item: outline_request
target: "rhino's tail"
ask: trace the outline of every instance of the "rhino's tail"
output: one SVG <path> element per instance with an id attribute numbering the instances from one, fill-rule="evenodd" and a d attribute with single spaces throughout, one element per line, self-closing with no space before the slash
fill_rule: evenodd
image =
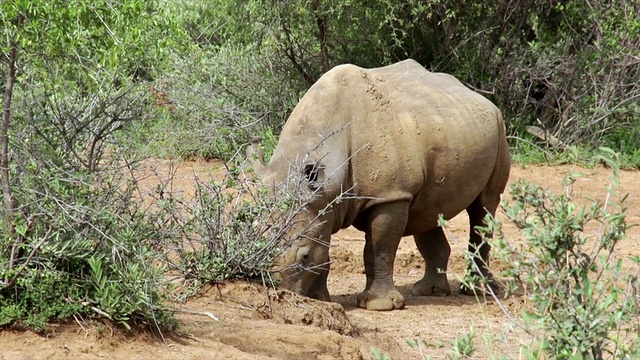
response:
<path id="1" fill-rule="evenodd" d="M 498 192 L 500 194 L 503 192 L 507 184 L 510 172 L 511 161 L 509 151 L 509 147 L 506 135 L 506 129 L 501 112 L 497 109 L 497 125 L 499 128 L 499 140 L 497 157 L 491 177 L 487 186 L 492 191 Z"/>

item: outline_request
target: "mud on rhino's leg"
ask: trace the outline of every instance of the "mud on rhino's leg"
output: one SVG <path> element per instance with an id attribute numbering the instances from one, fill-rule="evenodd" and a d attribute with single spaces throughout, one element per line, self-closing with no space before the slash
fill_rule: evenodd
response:
<path id="1" fill-rule="evenodd" d="M 404 298 L 396 289 L 393 282 L 393 269 L 396 252 L 401 238 L 405 230 L 408 217 L 408 210 L 409 204 L 405 202 L 398 202 L 380 205 L 371 210 L 367 222 L 364 255 L 365 270 L 367 281 L 365 289 L 357 298 L 358 306 L 371 310 L 391 310 L 404 308 Z"/>
<path id="2" fill-rule="evenodd" d="M 426 233 L 414 235 L 415 242 L 426 263 L 426 267 L 424 276 L 420 281 L 416 282 L 412 290 L 412 295 L 420 296 L 433 295 L 451 295 L 451 290 L 447 278 L 446 272 L 451 249 L 442 228 L 438 227 Z"/>
<path id="3" fill-rule="evenodd" d="M 476 226 L 486 227 L 485 217 L 488 213 L 494 217 L 499 201 L 499 197 L 488 199 L 482 193 L 467 209 L 470 225 L 470 236 L 468 250 L 471 254 L 475 254 L 474 260 L 469 266 L 468 272 L 473 275 L 476 275 L 486 279 L 486 286 L 490 287 L 496 294 L 499 288 L 495 282 L 489 266 L 489 260 L 490 246 L 475 229 Z M 461 283 L 460 288 L 461 293 L 468 295 L 474 295 L 475 291 Z M 490 239 L 492 234 L 485 235 Z"/>

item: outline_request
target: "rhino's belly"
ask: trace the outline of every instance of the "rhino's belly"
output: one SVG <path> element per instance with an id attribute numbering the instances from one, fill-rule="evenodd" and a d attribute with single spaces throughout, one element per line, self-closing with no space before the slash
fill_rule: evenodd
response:
<path id="1" fill-rule="evenodd" d="M 441 215 L 445 220 L 451 219 L 469 207 L 484 189 L 491 175 L 492 167 L 479 170 L 462 172 L 455 175 L 433 177 L 426 180 L 421 190 L 413 197 L 409 211 L 409 216 L 405 235 L 413 235 L 430 231 L 438 226 L 438 219 Z"/>
<path id="2" fill-rule="evenodd" d="M 438 220 L 441 215 L 446 220 L 451 219 L 469 207 L 484 189 L 491 174 L 490 170 L 473 173 L 462 173 L 457 176 L 453 175 L 448 178 L 444 176 L 440 178 L 431 178 L 423 183 L 422 189 L 413 194 L 405 188 L 397 188 L 390 184 L 385 191 L 378 192 L 374 195 L 368 194 L 362 197 L 373 199 L 366 202 L 365 206 L 359 208 L 357 215 L 353 217 L 353 221 L 343 224 L 343 227 L 351 225 L 365 232 L 368 210 L 374 207 L 397 201 L 410 201 L 408 220 L 404 236 L 419 234 L 432 230 L 438 226 Z"/>
<path id="3" fill-rule="evenodd" d="M 466 209 L 466 207 L 460 207 L 456 208 L 450 208 L 448 212 L 436 212 L 431 209 L 426 209 L 423 211 L 418 211 L 410 212 L 408 221 L 404 236 L 414 235 L 424 233 L 434 229 L 438 226 L 438 220 L 441 214 L 445 220 L 449 220 L 457 215 Z M 470 205 L 472 201 L 466 206 Z"/>

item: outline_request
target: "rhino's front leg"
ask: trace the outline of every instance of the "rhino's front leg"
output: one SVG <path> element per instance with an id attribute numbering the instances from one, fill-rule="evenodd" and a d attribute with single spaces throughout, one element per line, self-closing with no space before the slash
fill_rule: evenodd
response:
<path id="1" fill-rule="evenodd" d="M 331 298 L 328 291 L 327 285 L 327 281 L 329 269 L 323 269 L 314 281 L 311 286 L 309 290 L 307 295 L 312 298 L 318 299 L 324 301 L 330 302 Z M 327 263 L 328 265 L 328 258 Z"/>
<path id="2" fill-rule="evenodd" d="M 408 217 L 408 202 L 397 202 L 377 206 L 370 211 L 366 229 L 366 240 L 364 252 L 364 262 L 367 281 L 365 289 L 357 298 L 358 306 L 371 310 L 391 310 L 404 308 L 404 298 L 395 288 L 393 280 L 393 270 L 396 253 L 400 240 L 405 230 Z"/>

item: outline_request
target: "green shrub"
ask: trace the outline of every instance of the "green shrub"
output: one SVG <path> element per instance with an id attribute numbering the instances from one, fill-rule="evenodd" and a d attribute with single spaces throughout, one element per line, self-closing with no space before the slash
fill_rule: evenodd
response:
<path id="1" fill-rule="evenodd" d="M 154 238 L 156 230 L 147 224 L 144 211 L 132 199 L 135 182 L 126 184 L 123 173 L 85 173 L 57 168 L 34 168 L 24 167 L 21 176 L 22 188 L 14 193 L 17 203 L 24 204 L 15 219 L 15 235 L 8 234 L 6 224 L 1 227 L 3 252 L 0 256 L 0 300 L 3 309 L 0 322 L 6 325 L 21 321 L 42 331 L 47 321 L 65 320 L 74 316 L 107 317 L 126 326 L 130 323 L 153 320 L 165 327 L 172 327 L 160 296 L 163 268 L 156 265 L 157 255 L 151 250 L 149 240 Z"/>
<path id="2" fill-rule="evenodd" d="M 88 287 L 73 280 L 70 273 L 54 270 L 29 269 L 20 276 L 11 292 L 5 291 L 0 292 L 0 326 L 10 325 L 16 321 L 23 321 L 25 325 L 30 326 L 38 330 L 45 330 L 47 322 L 55 320 L 67 320 L 73 316 L 85 313 L 83 305 L 80 301 L 88 291 Z"/>
<path id="3" fill-rule="evenodd" d="M 151 127 L 140 124 L 138 130 L 145 138 L 155 141 L 154 149 L 173 158 L 217 158 L 229 161 L 249 138 L 268 132 L 278 132 L 292 108 L 297 102 L 301 88 L 292 82 L 267 60 L 273 55 L 266 50 L 254 45 L 236 46 L 230 44 L 223 47 L 210 46 L 196 50 L 188 56 L 174 55 L 174 69 L 163 73 L 156 85 L 171 100 L 173 110 L 163 112 L 158 122 Z"/>
<path id="4" fill-rule="evenodd" d="M 540 186 L 517 180 L 511 187 L 512 202 L 504 206 L 506 217 L 524 232 L 526 243 L 516 249 L 502 234 L 493 241 L 494 255 L 511 265 L 502 273 L 507 280 L 504 285 L 507 295 L 522 294 L 528 299 L 528 305 L 522 311 L 519 325 L 535 339 L 527 350 L 528 358 L 548 357 L 561 359 L 586 358 L 626 358 L 638 356 L 639 328 L 636 320 L 640 310 L 637 289 L 640 284 L 636 275 L 626 270 L 623 259 L 617 258 L 615 250 L 619 241 L 624 238 L 627 229 L 625 199 L 618 191 L 616 155 L 609 150 L 603 150 L 601 158 L 614 170 L 608 195 L 604 201 L 590 200 L 588 205 L 578 206 L 571 196 L 571 185 L 575 179 L 574 175 L 568 179 L 566 192 L 558 195 L 552 194 Z M 498 228 L 497 222 L 493 222 L 485 230 Z M 640 258 L 632 261 L 638 266 Z"/>
<path id="5" fill-rule="evenodd" d="M 10 126 L 6 127 L 10 140 L 6 155 L 9 160 L 9 170 L 1 175 L 4 195 L 12 197 L 11 205 L 5 201 L 0 224 L 0 301 L 3 309 L 0 322 L 4 325 L 24 324 L 43 331 L 47 322 L 71 319 L 105 317 L 125 326 L 143 323 L 170 329 L 174 324 L 161 296 L 163 271 L 151 246 L 157 231 L 145 218 L 145 210 L 137 197 L 138 184 L 131 172 L 133 157 L 129 147 L 118 143 L 117 133 L 129 129 L 130 123 L 144 119 L 146 104 L 145 87 L 134 83 L 132 77 L 122 76 L 97 61 L 88 60 L 80 66 L 55 72 L 64 61 L 55 56 L 40 58 L 21 49 L 26 65 L 13 90 L 13 102 Z M 57 12 L 66 8 L 57 6 Z"/>

